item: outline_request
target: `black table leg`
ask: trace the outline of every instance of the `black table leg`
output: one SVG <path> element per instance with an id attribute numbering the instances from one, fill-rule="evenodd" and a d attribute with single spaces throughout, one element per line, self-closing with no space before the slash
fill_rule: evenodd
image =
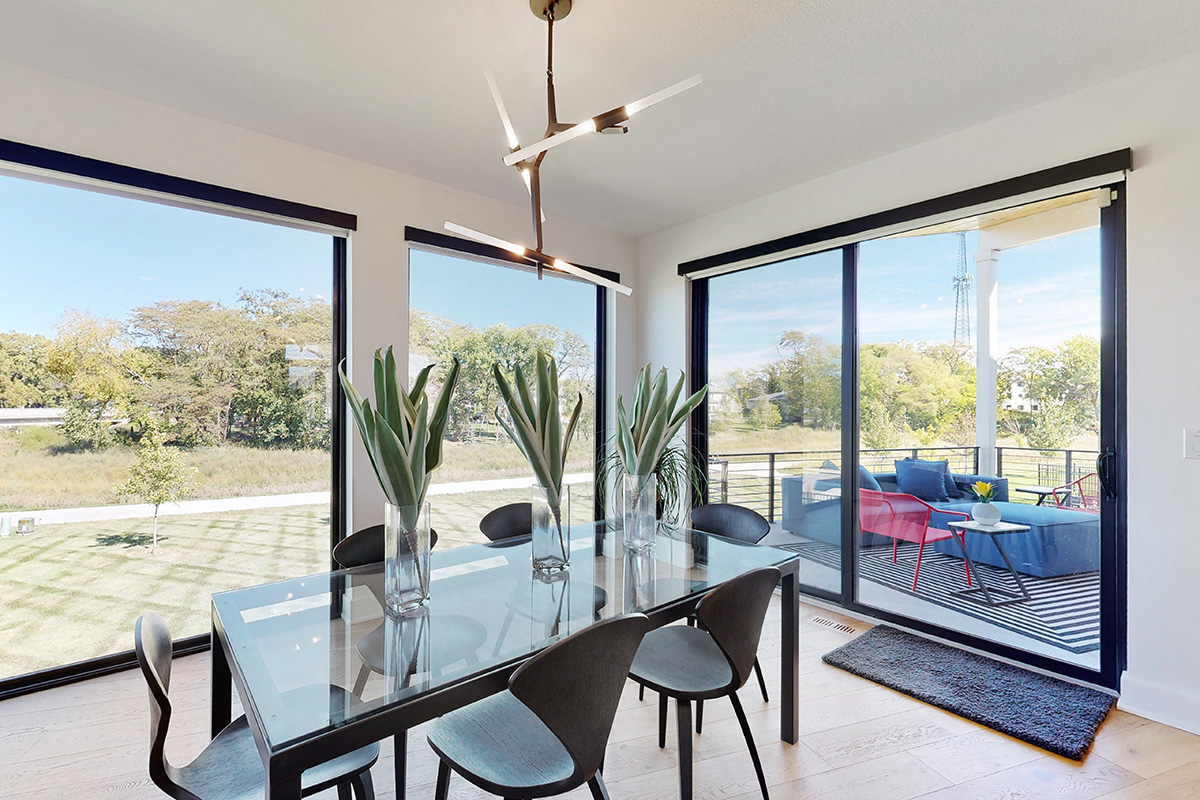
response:
<path id="1" fill-rule="evenodd" d="M 269 769 L 265 795 L 266 800 L 301 800 L 301 780 L 299 775 L 282 776 L 274 774 Z"/>
<path id="2" fill-rule="evenodd" d="M 974 577 L 975 581 L 978 585 L 978 589 L 983 595 L 988 605 L 996 605 L 992 599 L 986 584 L 978 570 L 974 562 L 971 561 L 965 545 L 965 532 L 959 531 L 957 536 L 952 534 L 951 538 L 957 542 L 961 550 L 970 574 Z M 962 594 L 975 591 L 969 589 L 958 593 Z"/>
<path id="3" fill-rule="evenodd" d="M 211 716 L 210 721 L 211 735 L 214 739 L 231 721 L 232 686 L 231 681 L 231 673 L 221 641 L 214 609 L 210 648 L 211 655 L 210 670 L 210 710 Z"/>
<path id="4" fill-rule="evenodd" d="M 798 571 L 790 571 L 783 574 L 781 597 L 782 610 L 781 617 L 781 740 L 794 744 L 799 739 L 799 608 Z"/>
<path id="5" fill-rule="evenodd" d="M 1014 566 L 1001 545 L 998 537 L 992 536 L 991 538 L 1025 600 L 1029 600 L 1031 597 Z"/>
<path id="6" fill-rule="evenodd" d="M 394 748 L 394 761 L 395 795 L 396 800 L 404 800 L 406 793 L 406 784 L 407 730 L 402 730 L 395 733 L 393 738 Z"/>

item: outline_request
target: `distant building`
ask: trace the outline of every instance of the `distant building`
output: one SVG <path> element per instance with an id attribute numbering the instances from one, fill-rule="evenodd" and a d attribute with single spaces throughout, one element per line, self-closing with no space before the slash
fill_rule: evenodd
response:
<path id="1" fill-rule="evenodd" d="M 1002 407 L 1005 410 L 1013 410 L 1017 411 L 1035 413 L 1040 410 L 1040 404 L 1037 399 L 1031 398 L 1027 395 L 1027 390 L 1024 384 L 1019 382 L 1015 382 L 1011 385 L 1009 397 L 1003 402 Z"/>

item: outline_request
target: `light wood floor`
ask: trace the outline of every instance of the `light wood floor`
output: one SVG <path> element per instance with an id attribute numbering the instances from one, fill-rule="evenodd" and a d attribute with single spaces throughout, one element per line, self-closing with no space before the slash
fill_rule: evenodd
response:
<path id="1" fill-rule="evenodd" d="M 805 798 L 866 800 L 1028 798 L 1110 798 L 1114 800 L 1200 798 L 1200 738 L 1115 710 L 1105 722 L 1091 754 L 1081 764 L 1064 759 L 822 664 L 820 655 L 852 637 L 813 622 L 822 617 L 865 630 L 864 624 L 807 606 L 802 609 L 801 743 L 787 746 L 778 739 L 778 705 L 764 705 L 752 684 L 741 691 L 775 800 Z M 0 702 L 0 798 L 162 798 L 146 775 L 146 756 L 149 732 L 145 686 L 139 674 L 132 671 Z M 671 800 L 678 797 L 673 721 L 666 751 L 656 747 L 656 705 L 653 695 L 640 703 L 631 684 L 623 700 L 612 735 L 605 775 L 612 799 Z M 751 800 L 759 796 L 753 770 L 729 704 L 715 701 L 706 707 L 704 733 L 694 739 L 696 798 Z M 206 743 L 208 711 L 208 656 L 200 655 L 176 660 L 171 693 L 176 709 L 168 755 L 184 762 Z M 419 728 L 410 737 L 410 798 L 431 798 L 436 764 Z M 765 628 L 761 660 L 773 693 L 777 691 L 779 663 L 778 598 Z M 373 772 L 380 800 L 394 797 L 390 743 Z M 452 798 L 477 798 L 483 794 L 456 777 L 452 782 Z M 567 796 L 587 798 L 586 789 Z"/>

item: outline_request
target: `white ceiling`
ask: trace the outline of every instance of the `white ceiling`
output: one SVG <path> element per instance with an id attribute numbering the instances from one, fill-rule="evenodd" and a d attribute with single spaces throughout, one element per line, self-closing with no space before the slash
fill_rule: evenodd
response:
<path id="1" fill-rule="evenodd" d="M 636 117 L 627 136 L 590 136 L 550 152 L 543 167 L 544 200 L 551 212 L 640 236 L 1199 49 L 1200 2 L 1189 0 L 819 0 L 755 3 L 726 0 L 575 0 L 575 9 L 556 28 L 556 75 L 560 119 L 575 122 L 700 72 L 705 83 Z M 0 0 L 0 59 L 512 202 L 524 202 L 524 189 L 514 171 L 501 165 L 506 146 L 482 73 L 489 66 L 497 77 L 523 144 L 539 139 L 545 125 L 545 24 L 534 19 L 525 0 Z"/>

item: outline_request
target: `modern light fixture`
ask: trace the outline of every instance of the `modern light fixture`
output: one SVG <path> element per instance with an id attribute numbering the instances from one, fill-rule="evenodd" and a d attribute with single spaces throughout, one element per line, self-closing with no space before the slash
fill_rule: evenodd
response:
<path id="1" fill-rule="evenodd" d="M 627 133 L 626 122 L 636 113 L 699 84 L 703 77 L 697 75 L 640 99 L 610 110 L 577 124 L 560 123 L 557 117 L 553 69 L 553 27 L 555 21 L 565 18 L 572 8 L 572 0 L 530 0 L 530 7 L 537 18 L 546 20 L 548 27 L 547 89 L 547 127 L 543 139 L 522 149 L 495 81 L 490 73 L 485 73 L 507 140 L 510 153 L 503 157 L 504 165 L 517 168 L 531 198 L 535 246 L 530 248 L 447 221 L 445 225 L 446 230 L 508 251 L 536 266 L 539 280 L 544 269 L 555 270 L 576 276 L 627 295 L 633 291 L 627 286 L 601 277 L 543 252 L 543 225 L 545 217 L 542 211 L 540 185 L 540 166 L 548 150 L 584 135 L 594 133 Z"/>

